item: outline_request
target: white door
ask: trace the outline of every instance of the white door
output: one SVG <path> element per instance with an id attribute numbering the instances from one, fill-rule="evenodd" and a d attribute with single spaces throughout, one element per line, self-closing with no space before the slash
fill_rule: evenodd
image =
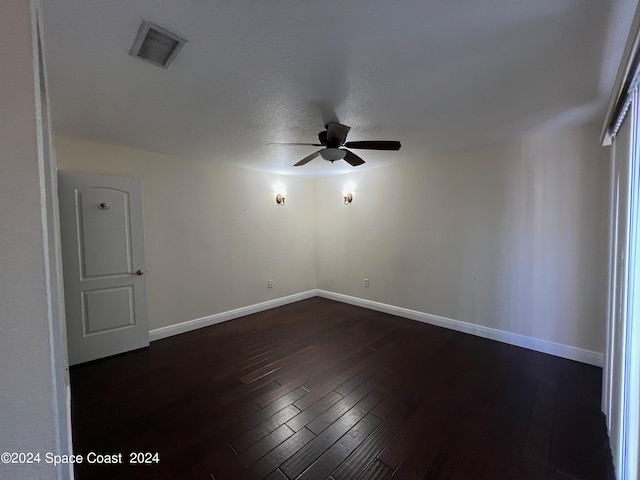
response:
<path id="1" fill-rule="evenodd" d="M 72 365 L 148 346 L 149 342 L 147 319 L 141 180 L 135 178 L 104 176 L 65 172 L 58 173 L 61 232 L 69 360 Z"/>

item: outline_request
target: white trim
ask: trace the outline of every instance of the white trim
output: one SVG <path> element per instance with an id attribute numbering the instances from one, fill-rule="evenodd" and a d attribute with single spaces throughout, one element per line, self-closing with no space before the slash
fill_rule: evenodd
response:
<path id="1" fill-rule="evenodd" d="M 311 290 L 299 293 L 231 310 L 212 315 L 191 320 L 168 326 L 155 329 L 149 331 L 149 340 L 154 341 L 216 324 L 266 310 L 317 296 L 316 290 Z"/>
<path id="2" fill-rule="evenodd" d="M 600 367 L 603 365 L 603 354 L 601 353 L 518 334 L 426 313 L 364 299 L 322 290 L 317 290 L 317 296 L 338 301 L 414 320 L 449 329 L 509 344 Z"/>
<path id="3" fill-rule="evenodd" d="M 518 334 L 417 311 L 364 299 L 318 289 L 315 289 L 212 315 L 149 331 L 149 340 L 153 341 L 205 327 L 291 303 L 317 296 L 386 313 L 477 336 L 584 363 L 600 367 L 603 365 L 603 354 L 601 353 Z"/>

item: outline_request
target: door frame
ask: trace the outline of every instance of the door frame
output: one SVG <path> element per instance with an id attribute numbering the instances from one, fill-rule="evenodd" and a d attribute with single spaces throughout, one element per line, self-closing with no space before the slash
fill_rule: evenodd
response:
<path id="1" fill-rule="evenodd" d="M 51 350 L 52 400 L 56 414 L 54 420 L 55 433 L 57 440 L 56 453 L 62 455 L 71 455 L 73 451 L 73 444 L 71 418 L 71 391 L 69 373 L 63 281 L 57 179 L 57 164 L 51 136 L 51 121 L 47 85 L 46 58 L 42 33 L 42 14 L 39 0 L 30 0 L 31 33 L 32 37 L 36 119 L 36 137 L 40 178 L 44 251 L 50 345 Z M 57 479 L 73 479 L 73 465 L 62 463 L 56 467 Z"/>

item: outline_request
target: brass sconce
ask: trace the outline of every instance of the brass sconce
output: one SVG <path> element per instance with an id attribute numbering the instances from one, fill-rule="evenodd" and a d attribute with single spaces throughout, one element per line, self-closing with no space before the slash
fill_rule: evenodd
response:
<path id="1" fill-rule="evenodd" d="M 284 185 L 279 182 L 273 185 L 273 193 L 275 194 L 275 198 L 277 205 L 281 206 L 285 206 L 285 202 L 287 195 L 286 189 Z"/>
<path id="2" fill-rule="evenodd" d="M 342 192 L 344 203 L 345 205 L 349 205 L 353 200 L 353 192 L 355 189 L 355 185 L 352 181 L 348 181 L 343 187 Z"/>

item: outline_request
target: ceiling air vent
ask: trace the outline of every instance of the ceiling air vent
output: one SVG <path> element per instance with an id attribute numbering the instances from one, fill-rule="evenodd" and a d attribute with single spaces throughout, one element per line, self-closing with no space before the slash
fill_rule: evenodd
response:
<path id="1" fill-rule="evenodd" d="M 186 44 L 186 40 L 171 32 L 148 21 L 143 21 L 140 27 L 132 47 L 129 53 L 133 56 L 144 60 L 161 67 L 168 69 L 171 64 Z"/>

